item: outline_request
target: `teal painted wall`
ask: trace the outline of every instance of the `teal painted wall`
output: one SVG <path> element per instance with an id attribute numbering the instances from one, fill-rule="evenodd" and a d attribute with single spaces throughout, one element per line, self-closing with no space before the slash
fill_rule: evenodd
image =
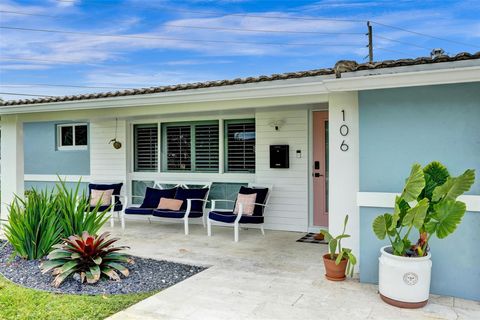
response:
<path id="1" fill-rule="evenodd" d="M 475 83 L 364 91 L 359 93 L 360 119 L 360 190 L 366 192 L 370 191 L 397 192 L 403 187 L 404 180 L 413 162 L 425 164 L 433 160 L 439 160 L 447 166 L 452 174 L 459 174 L 467 168 L 475 168 L 480 176 L 480 82 Z M 469 194 L 480 194 L 480 177 Z"/>
<path id="2" fill-rule="evenodd" d="M 468 194 L 480 195 L 480 81 L 476 83 L 388 89 L 359 92 L 360 142 L 360 192 L 400 192 L 412 164 L 417 161 L 423 165 L 438 159 L 448 167 L 452 175 L 458 175 L 468 168 L 476 169 L 477 180 Z M 456 232 L 448 238 L 441 240 L 435 239 L 431 241 L 433 267 L 431 293 L 457 296 L 470 299 L 480 300 L 480 249 L 480 212 L 468 212 Z M 387 208 L 360 208 L 360 281 L 374 283 L 378 282 L 378 263 L 379 249 L 384 243 L 376 239 L 370 225 L 377 214 L 392 211 Z"/>
<path id="3" fill-rule="evenodd" d="M 25 174 L 46 174 L 53 175 L 57 174 L 66 175 L 90 175 L 90 152 L 88 147 L 87 150 L 57 150 L 56 125 L 60 123 L 52 122 L 37 122 L 33 123 L 24 123 L 24 154 L 25 160 L 24 164 Z"/>

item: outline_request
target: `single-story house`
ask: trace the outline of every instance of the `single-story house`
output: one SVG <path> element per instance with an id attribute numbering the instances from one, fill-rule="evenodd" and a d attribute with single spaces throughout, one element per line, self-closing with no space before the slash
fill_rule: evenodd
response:
<path id="1" fill-rule="evenodd" d="M 396 60 L 361 64 L 342 60 L 333 68 L 246 78 L 164 86 L 104 93 L 42 98 L 1 102 L 1 167 L 2 215 L 7 216 L 7 205 L 15 194 L 22 194 L 26 188 L 52 185 L 59 175 L 74 183 L 81 177 L 83 182 L 124 182 L 126 195 L 141 195 L 155 181 L 213 181 L 210 198 L 234 198 L 240 185 L 252 182 L 274 185 L 266 217 L 265 229 L 307 232 L 317 232 L 320 227 L 328 227 L 332 233 L 340 233 L 345 214 L 350 214 L 348 232 L 353 236 L 345 241 L 360 258 L 359 269 L 361 282 L 377 282 L 379 248 L 384 244 L 375 238 L 370 224 L 377 214 L 392 210 L 395 193 L 399 193 L 413 162 L 425 164 L 433 160 L 442 161 L 455 176 L 470 167 L 480 173 L 480 52 L 446 56 Z M 480 178 L 463 198 L 468 210 L 458 231 L 445 240 L 432 240 L 433 269 L 432 292 L 480 300 L 480 249 Z M 288 160 L 270 166 L 270 148 L 273 144 L 288 154 Z M 115 138 L 123 144 L 117 150 L 108 142 Z"/>

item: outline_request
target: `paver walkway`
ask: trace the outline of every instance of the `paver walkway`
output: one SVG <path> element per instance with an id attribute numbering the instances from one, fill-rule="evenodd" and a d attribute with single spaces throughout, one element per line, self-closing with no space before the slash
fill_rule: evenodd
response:
<path id="1" fill-rule="evenodd" d="M 380 300 L 375 285 L 363 284 L 351 279 L 338 283 L 325 280 L 322 256 L 326 251 L 326 245 L 302 243 L 295 242 L 304 234 L 290 232 L 266 231 L 265 237 L 256 229 L 241 230 L 239 243 L 233 243 L 233 229 L 214 226 L 212 238 L 208 238 L 202 226 L 198 225 L 191 226 L 191 235 L 183 236 L 183 224 L 154 223 L 127 221 L 127 229 L 123 235 L 118 225 L 113 229 L 114 235 L 122 237 L 122 242 L 130 246 L 135 255 L 179 262 L 211 266 L 210 268 L 111 317 L 110 320 L 144 319 L 277 319 L 300 320 L 314 319 L 480 319 L 480 302 L 431 295 L 428 306 L 418 310 L 408 310 L 391 307 Z"/>

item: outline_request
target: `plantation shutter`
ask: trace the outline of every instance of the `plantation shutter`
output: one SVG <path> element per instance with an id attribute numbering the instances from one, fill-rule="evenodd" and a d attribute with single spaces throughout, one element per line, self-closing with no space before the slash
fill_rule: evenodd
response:
<path id="1" fill-rule="evenodd" d="M 218 122 L 214 124 L 201 124 L 195 125 L 195 171 L 208 172 L 218 172 L 219 164 L 219 129 Z"/>
<path id="2" fill-rule="evenodd" d="M 149 172 L 152 171 L 157 171 L 158 161 L 158 128 L 157 124 L 151 124 L 147 125 L 134 125 L 134 171 L 138 172 L 145 171 Z"/>
<path id="3" fill-rule="evenodd" d="M 248 172 L 252 173 L 255 172 L 255 123 L 249 119 L 244 122 L 238 122 L 226 123 L 227 154 L 226 169 L 227 172 Z"/>
<path id="4" fill-rule="evenodd" d="M 165 130 L 166 138 L 166 149 L 167 154 L 166 158 L 167 162 L 167 170 L 180 170 L 191 171 L 191 125 L 168 125 Z"/>

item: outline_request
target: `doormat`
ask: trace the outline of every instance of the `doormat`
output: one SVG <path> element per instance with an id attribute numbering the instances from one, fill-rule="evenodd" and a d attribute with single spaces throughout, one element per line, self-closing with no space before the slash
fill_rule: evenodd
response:
<path id="1" fill-rule="evenodd" d="M 329 243 L 324 240 L 315 240 L 314 237 L 316 233 L 307 233 L 306 235 L 296 241 L 297 242 L 311 243 L 320 244 L 327 244 Z"/>

